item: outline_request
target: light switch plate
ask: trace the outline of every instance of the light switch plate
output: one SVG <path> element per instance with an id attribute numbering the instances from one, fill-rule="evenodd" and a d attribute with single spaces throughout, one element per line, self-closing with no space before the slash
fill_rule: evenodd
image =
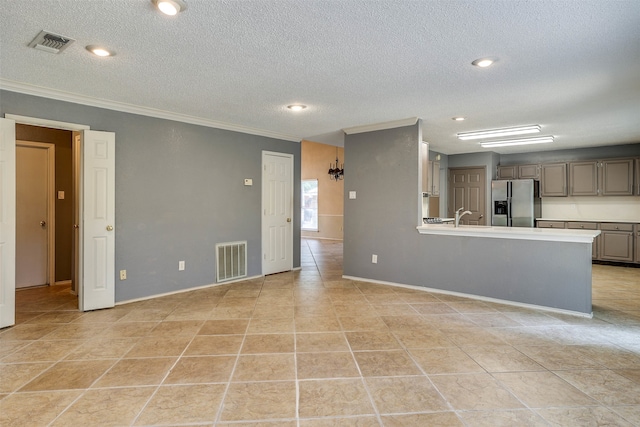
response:
<path id="1" fill-rule="evenodd" d="M 356 199 L 356 191 L 349 191 L 349 199 Z"/>

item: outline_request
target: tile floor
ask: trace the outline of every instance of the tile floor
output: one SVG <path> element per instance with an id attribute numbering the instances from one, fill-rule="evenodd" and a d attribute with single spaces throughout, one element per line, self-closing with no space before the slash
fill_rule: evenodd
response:
<path id="1" fill-rule="evenodd" d="M 142 426 L 146 425 L 291 426 L 617 426 L 640 425 L 640 269 L 594 265 L 594 319 L 586 319 L 444 295 L 342 279 L 342 243 L 303 239 L 302 270 L 85 313 L 77 312 L 74 299 L 66 286 L 17 291 L 18 325 L 0 331 L 0 426 Z"/>

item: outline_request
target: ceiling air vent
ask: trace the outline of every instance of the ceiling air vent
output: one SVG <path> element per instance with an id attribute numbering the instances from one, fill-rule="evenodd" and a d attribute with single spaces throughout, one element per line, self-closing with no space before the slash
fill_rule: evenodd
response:
<path id="1" fill-rule="evenodd" d="M 75 40 L 68 37 L 42 30 L 36 37 L 29 45 L 30 47 L 47 52 L 56 54 L 61 52 L 68 46 L 74 42 Z"/>

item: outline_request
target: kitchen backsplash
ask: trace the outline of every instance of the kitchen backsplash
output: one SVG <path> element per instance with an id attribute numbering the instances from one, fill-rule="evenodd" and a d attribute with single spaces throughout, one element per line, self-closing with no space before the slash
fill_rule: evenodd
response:
<path id="1" fill-rule="evenodd" d="M 582 197 L 550 197 L 542 198 L 542 218 L 576 220 L 596 220 L 631 221 L 635 222 L 640 221 L 640 197 L 635 196 L 615 197 Z"/>

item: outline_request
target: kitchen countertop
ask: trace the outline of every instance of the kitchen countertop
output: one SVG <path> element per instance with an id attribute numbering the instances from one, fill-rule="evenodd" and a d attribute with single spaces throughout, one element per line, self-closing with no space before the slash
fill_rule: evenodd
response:
<path id="1" fill-rule="evenodd" d="M 427 224 L 417 227 L 419 234 L 464 237 L 494 238 L 503 239 L 532 240 L 555 242 L 592 243 L 594 238 L 601 234 L 600 230 L 551 229 L 543 228 L 506 227 L 476 226 L 462 225 L 456 228 L 453 224 Z"/>
<path id="2" fill-rule="evenodd" d="M 556 218 L 537 218 L 536 221 L 550 221 L 573 222 L 587 222 L 610 223 L 623 223 L 640 224 L 640 220 L 622 220 L 600 219 L 578 219 Z"/>

